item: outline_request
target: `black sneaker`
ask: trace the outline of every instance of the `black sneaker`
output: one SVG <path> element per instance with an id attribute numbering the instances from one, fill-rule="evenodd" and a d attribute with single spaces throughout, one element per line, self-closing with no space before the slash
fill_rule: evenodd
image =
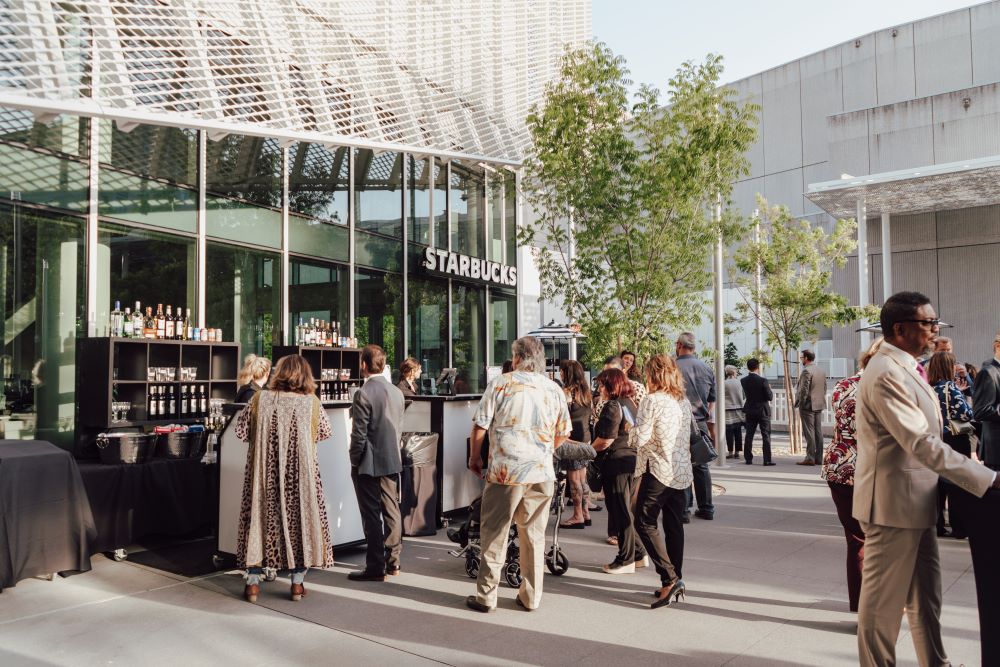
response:
<path id="1" fill-rule="evenodd" d="M 695 516 L 702 519 L 707 520 L 714 520 L 714 513 L 710 513 L 706 511 L 700 509 L 695 512 Z"/>

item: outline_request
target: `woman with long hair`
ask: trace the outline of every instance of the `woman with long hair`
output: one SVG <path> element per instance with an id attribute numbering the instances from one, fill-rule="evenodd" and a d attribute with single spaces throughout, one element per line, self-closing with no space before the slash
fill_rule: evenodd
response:
<path id="1" fill-rule="evenodd" d="M 245 358 L 243 366 L 238 375 L 238 388 L 235 403 L 248 403 L 255 394 L 266 385 L 271 369 L 271 361 L 266 357 L 262 357 L 255 354 L 249 354 Z"/>
<path id="2" fill-rule="evenodd" d="M 594 429 L 593 447 L 601 454 L 601 474 L 606 505 L 617 534 L 618 554 L 612 562 L 603 566 L 604 573 L 613 574 L 635 573 L 635 567 L 644 567 L 648 562 L 633 525 L 632 499 L 633 479 L 636 466 L 636 452 L 629 444 L 629 432 L 635 424 L 637 408 L 632 398 L 634 391 L 623 370 L 609 368 L 601 372 L 596 379 L 601 397 L 605 402 Z"/>
<path id="3" fill-rule="evenodd" d="M 948 428 L 949 420 L 956 422 L 971 422 L 974 414 L 963 393 L 957 385 L 955 380 L 957 363 L 954 354 L 949 352 L 936 352 L 927 363 L 927 378 L 938 396 L 944 426 L 942 438 L 951 448 L 967 457 L 972 456 L 972 441 L 970 435 L 953 435 Z M 949 486 L 948 482 L 938 481 L 938 492 L 937 534 L 941 537 L 948 536 L 963 540 L 967 534 L 956 517 L 951 517 L 951 533 L 946 530 L 944 515 L 945 507 L 948 503 Z"/>
<path id="4" fill-rule="evenodd" d="M 400 368 L 400 380 L 397 386 L 402 392 L 405 397 L 414 396 L 419 394 L 419 387 L 417 383 L 422 373 L 422 366 L 414 357 L 407 357 L 402 364 Z"/>
<path id="5" fill-rule="evenodd" d="M 656 600 L 650 605 L 653 609 L 668 606 L 684 596 L 686 588 L 682 578 L 684 543 L 683 517 L 687 504 L 685 490 L 691 485 L 693 477 L 690 453 L 691 421 L 691 406 L 687 399 L 682 375 L 673 359 L 666 355 L 658 354 L 650 358 L 645 365 L 647 394 L 640 407 L 636 425 L 631 435 L 631 442 L 637 453 L 635 475 L 640 478 L 636 506 L 636 530 L 661 580 L 661 587 L 654 593 Z M 664 536 L 660 536 L 656 521 L 662 511 Z"/>
<path id="6" fill-rule="evenodd" d="M 316 451 L 317 443 L 332 436 L 331 426 L 315 392 L 316 386 L 310 366 L 301 355 L 291 355 L 280 358 L 268 388 L 257 393 L 237 416 L 236 435 L 249 444 L 240 516 L 237 549 L 237 566 L 248 570 L 244 595 L 248 602 L 256 602 L 263 568 L 291 570 L 291 600 L 298 601 L 305 595 L 304 580 L 308 567 L 327 567 L 333 564 L 332 542 Z"/>
<path id="7" fill-rule="evenodd" d="M 589 443 L 591 439 L 590 421 L 592 409 L 592 394 L 582 365 L 576 360 L 562 359 L 560 363 L 560 373 L 571 419 L 572 431 L 569 440 L 578 442 Z M 574 509 L 573 515 L 560 524 L 560 528 L 581 529 L 592 524 L 589 513 L 589 489 L 586 482 L 586 462 L 571 461 L 565 463 L 567 471 L 567 480 Z"/>

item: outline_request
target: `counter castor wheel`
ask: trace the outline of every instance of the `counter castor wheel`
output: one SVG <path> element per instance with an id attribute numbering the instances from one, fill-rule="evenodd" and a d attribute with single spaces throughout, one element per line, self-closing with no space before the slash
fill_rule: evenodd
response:
<path id="1" fill-rule="evenodd" d="M 277 576 L 277 570 L 273 568 L 264 568 L 263 580 L 267 582 L 272 582 L 276 580 Z"/>
<path id="2" fill-rule="evenodd" d="M 127 551 L 123 548 L 119 548 L 111 552 L 111 557 L 114 561 L 118 562 L 122 562 L 127 560 L 128 556 Z"/>
<path id="3" fill-rule="evenodd" d="M 212 554 L 212 561 L 213 567 L 217 570 L 223 569 L 223 558 L 217 554 Z"/>

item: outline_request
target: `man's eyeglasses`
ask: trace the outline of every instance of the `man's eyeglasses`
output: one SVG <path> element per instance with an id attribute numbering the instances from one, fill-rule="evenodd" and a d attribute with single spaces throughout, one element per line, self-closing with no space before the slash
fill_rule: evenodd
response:
<path id="1" fill-rule="evenodd" d="M 943 322 L 939 319 L 908 319 L 901 322 L 909 322 L 916 323 L 920 324 L 929 328 L 940 327 Z"/>

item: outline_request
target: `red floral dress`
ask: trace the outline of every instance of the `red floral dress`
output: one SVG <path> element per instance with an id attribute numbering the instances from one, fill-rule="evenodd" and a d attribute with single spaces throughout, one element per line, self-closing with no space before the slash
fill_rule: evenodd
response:
<path id="1" fill-rule="evenodd" d="M 835 385 L 832 397 L 832 403 L 835 413 L 835 424 L 833 437 L 829 445 L 825 448 L 821 477 L 829 482 L 853 486 L 857 452 L 855 411 L 857 390 L 860 379 L 860 373 L 842 380 Z"/>

